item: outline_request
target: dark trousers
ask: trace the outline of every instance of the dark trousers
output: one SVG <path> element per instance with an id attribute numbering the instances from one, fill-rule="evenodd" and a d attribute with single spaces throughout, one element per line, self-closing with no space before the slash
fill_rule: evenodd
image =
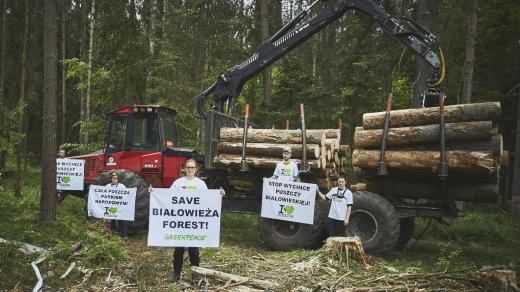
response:
<path id="1" fill-rule="evenodd" d="M 125 237 L 128 235 L 128 231 L 127 222 L 123 220 L 111 220 L 111 229 L 112 231 L 116 231 L 121 235 L 119 236 Z"/>
<path id="2" fill-rule="evenodd" d="M 182 270 L 183 258 L 184 253 L 185 249 L 184 247 L 177 247 L 174 249 L 173 258 L 173 266 L 174 274 L 176 275 L 180 275 Z M 200 262 L 199 252 L 199 248 L 195 247 L 189 247 L 188 249 L 190 264 L 193 266 L 199 266 Z"/>
<path id="3" fill-rule="evenodd" d="M 338 236 L 345 236 L 345 228 L 344 221 L 342 220 L 338 220 L 330 218 L 328 218 L 328 231 L 329 237 Z"/>

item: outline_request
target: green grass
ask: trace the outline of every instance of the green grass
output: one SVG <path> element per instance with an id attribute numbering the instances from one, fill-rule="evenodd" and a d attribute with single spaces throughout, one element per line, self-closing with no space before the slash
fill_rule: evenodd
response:
<path id="1" fill-rule="evenodd" d="M 414 238 L 409 244 L 405 252 L 393 251 L 385 257 L 397 266 L 407 266 L 413 263 L 418 266 L 431 270 L 456 269 L 464 266 L 479 265 L 506 265 L 513 264 L 516 272 L 520 273 L 520 229 L 512 224 L 510 215 L 496 206 L 490 205 L 466 205 L 465 216 L 455 220 L 446 225 L 433 221 L 422 237 L 417 242 L 416 237 L 427 227 L 429 219 L 421 218 L 416 219 L 416 226 Z"/>
<path id="2" fill-rule="evenodd" d="M 0 236 L 13 244 L 0 244 L 0 290 L 4 288 L 11 288 L 18 284 L 22 290 L 29 289 L 34 285 L 36 279 L 30 264 L 38 255 L 26 255 L 19 251 L 16 242 L 23 242 L 44 248 L 49 251 L 47 259 L 39 265 L 41 270 L 52 270 L 65 271 L 72 261 L 85 268 L 101 266 L 108 266 L 127 257 L 120 238 L 111 235 L 101 222 L 88 222 L 83 209 L 84 199 L 68 197 L 60 207 L 56 221 L 46 226 L 38 225 L 39 205 L 39 171 L 30 168 L 24 177 L 29 178 L 24 182 L 21 198 L 15 198 L 13 190 L 14 178 L 5 179 L 1 182 L 4 189 L 0 196 Z M 79 251 L 73 254 L 72 247 L 77 244 L 81 244 Z M 46 275 L 50 284 L 59 279 Z M 67 285 L 67 280 L 60 280 L 60 285 Z"/>
<path id="3" fill-rule="evenodd" d="M 3 179 L 0 183 L 4 190 L 0 195 L 0 237 L 12 241 L 24 242 L 49 249 L 49 257 L 39 266 L 46 279 L 46 287 L 72 287 L 85 276 L 75 269 L 65 280 L 58 280 L 60 276 L 73 261 L 84 268 L 97 268 L 96 277 L 106 277 L 109 268 L 115 269 L 144 290 L 155 290 L 158 278 L 167 278 L 171 271 L 171 249 L 146 248 L 146 231 L 133 235 L 131 245 L 124 244 L 119 238 L 110 234 L 105 225 L 87 220 L 83 211 L 84 200 L 73 197 L 67 198 L 59 209 L 57 219 L 53 224 L 43 227 L 38 224 L 39 200 L 39 170 L 30 168 L 26 174 L 21 199 L 13 198 L 13 178 Z M 357 262 L 351 260 L 350 267 L 360 280 L 387 272 L 389 266 L 401 272 L 411 267 L 417 267 L 425 272 L 452 271 L 471 266 L 513 264 L 516 271 L 520 273 L 520 228 L 513 226 L 509 214 L 492 205 L 467 205 L 465 216 L 445 225 L 433 221 L 422 237 L 417 241 L 417 237 L 425 228 L 430 220 L 422 218 L 416 219 L 415 235 L 405 251 L 392 251 L 375 258 L 376 264 L 373 270 L 367 271 Z M 261 241 L 259 234 L 259 215 L 224 213 L 221 222 L 221 247 L 202 249 L 202 261 L 223 270 L 245 275 L 249 273 L 247 263 L 253 257 L 268 256 L 285 263 L 292 263 L 305 261 L 316 256 L 318 251 L 298 250 L 287 252 L 270 252 Z M 15 244 L 0 244 L 0 290 L 11 289 L 17 285 L 22 290 L 31 290 L 36 280 L 29 263 L 38 255 L 24 255 Z M 335 279 L 346 272 L 346 266 L 338 266 L 337 258 L 330 262 L 328 258 L 321 265 L 329 268 L 320 271 Z M 79 242 L 82 247 L 75 254 L 72 249 Z M 131 253 L 143 256 L 132 259 Z"/>
<path id="4" fill-rule="evenodd" d="M 259 216 L 250 214 L 224 213 L 221 219 L 221 241 L 223 244 L 227 244 L 245 246 L 257 245 L 260 241 L 259 230 Z"/>

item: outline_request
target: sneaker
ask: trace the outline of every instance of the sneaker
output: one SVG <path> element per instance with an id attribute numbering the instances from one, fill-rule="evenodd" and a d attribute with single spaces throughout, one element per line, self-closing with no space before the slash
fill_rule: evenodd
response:
<path id="1" fill-rule="evenodd" d="M 181 277 L 181 274 L 176 274 L 174 273 L 171 278 L 170 281 L 173 283 L 175 283 L 179 281 Z"/>

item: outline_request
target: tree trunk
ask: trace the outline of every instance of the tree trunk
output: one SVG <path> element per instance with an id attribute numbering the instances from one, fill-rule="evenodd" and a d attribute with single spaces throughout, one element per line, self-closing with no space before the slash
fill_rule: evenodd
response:
<path id="1" fill-rule="evenodd" d="M 415 80 L 413 88 L 412 108 L 420 108 L 422 104 L 422 93 L 427 89 L 427 80 L 432 77 L 433 68 L 425 61 L 420 57 L 416 55 L 415 58 Z M 434 31 L 436 14 L 436 0 L 420 0 L 416 2 L 416 6 L 415 11 L 417 23 L 426 29 L 432 32 Z"/>
<path id="2" fill-rule="evenodd" d="M 247 156 L 246 159 L 247 163 L 250 167 L 259 168 L 270 168 L 274 170 L 277 164 L 283 160 L 280 158 Z M 214 164 L 217 166 L 233 168 L 237 169 L 242 167 L 241 160 L 241 155 L 225 154 L 220 154 L 214 158 Z M 321 167 L 321 164 L 319 160 L 308 160 L 307 162 L 312 169 L 317 169 Z M 301 161 L 297 159 L 292 159 L 295 163 L 299 164 Z"/>
<path id="3" fill-rule="evenodd" d="M 66 21 L 67 9 L 68 9 L 67 5 L 68 1 L 63 1 L 62 13 L 61 26 L 61 35 L 62 33 L 61 48 L 62 62 L 61 66 L 62 80 L 61 86 L 62 106 L 61 135 L 61 144 L 64 144 L 67 140 L 67 128 L 66 130 L 67 121 L 66 117 L 67 111 L 66 83 L 66 71 L 65 66 L 63 62 L 66 58 Z"/>
<path id="4" fill-rule="evenodd" d="M 0 37 L 0 110 L 3 110 L 6 105 L 5 102 L 5 86 L 6 64 L 6 55 L 7 47 L 6 49 L 7 41 L 7 0 L 4 0 L 2 4 L 2 25 Z M 6 124 L 5 117 L 3 114 L 0 118 L 0 138 L 7 138 L 5 133 L 6 129 Z M 0 170 L 4 168 L 6 163 L 7 153 L 6 151 L 0 151 Z"/>
<path id="5" fill-rule="evenodd" d="M 469 9 L 468 26 L 466 44 L 466 51 L 465 62 L 463 67 L 462 80 L 462 92 L 461 103 L 471 103 L 472 87 L 472 83 L 475 60 L 475 43 L 477 31 L 478 5 L 478 0 L 470 0 L 469 3 Z"/>
<path id="6" fill-rule="evenodd" d="M 440 129 L 440 125 L 428 125 L 424 126 L 407 127 L 395 128 L 389 128 L 386 143 L 387 146 L 404 145 L 432 144 L 439 143 Z M 493 128 L 492 121 L 480 121 L 474 122 L 449 123 L 445 124 L 445 136 L 446 142 L 459 142 L 481 140 L 489 140 L 493 135 L 497 134 L 497 128 Z M 383 131 L 384 130 L 379 129 L 375 130 L 356 130 L 354 137 L 356 147 L 375 146 L 379 146 Z"/>
<path id="7" fill-rule="evenodd" d="M 87 36 L 88 9 L 87 0 L 81 0 L 81 35 L 80 58 L 82 62 L 86 62 L 88 57 L 87 43 L 88 45 Z M 80 119 L 79 142 L 80 144 L 84 144 L 85 136 L 85 128 L 84 124 L 85 116 L 85 98 L 86 94 L 85 89 L 80 89 Z M 85 82 L 82 79 L 81 82 Z"/>
<path id="8" fill-rule="evenodd" d="M 264 129 L 248 129 L 247 143 L 265 143 L 288 144 L 302 143 L 302 139 L 301 130 L 286 130 Z M 326 129 L 324 130 L 306 130 L 306 142 L 310 144 L 319 144 L 320 146 L 324 145 L 324 137 L 332 137 L 335 135 L 339 141 L 339 130 L 333 129 Z M 243 138 L 243 129 L 239 128 L 221 128 L 220 133 L 220 142 L 242 142 Z"/>
<path id="9" fill-rule="evenodd" d="M 393 195 L 399 198 L 426 199 L 440 199 L 439 187 L 440 188 L 439 182 L 434 180 L 430 181 L 421 180 L 399 179 L 393 179 L 391 185 L 390 191 L 391 189 Z M 485 203 L 496 203 L 498 198 L 499 193 L 498 184 L 480 184 L 473 182 L 452 182 L 450 186 L 453 197 L 454 200 Z M 382 194 L 384 193 L 384 184 L 382 180 L 372 179 L 364 183 L 364 187 L 359 184 L 355 187 L 357 191 L 366 190 Z"/>
<path id="10" fill-rule="evenodd" d="M 146 95 L 148 100 L 152 104 L 156 102 L 156 98 L 151 92 L 151 86 L 153 75 L 153 62 L 155 55 L 155 32 L 156 30 L 155 23 L 157 15 L 156 16 L 157 6 L 157 0 L 151 0 L 150 9 L 149 27 L 148 36 L 148 59 L 146 71 L 145 90 Z"/>
<path id="11" fill-rule="evenodd" d="M 260 11 L 261 23 L 261 32 L 262 42 L 266 41 L 269 37 L 269 9 L 268 0 L 259 0 Z M 263 93 L 266 104 L 268 105 L 271 103 L 272 95 L 271 67 L 266 67 L 263 72 Z"/>
<path id="12" fill-rule="evenodd" d="M 272 157 L 281 158 L 285 146 L 282 144 L 260 143 L 246 143 L 246 155 L 263 156 L 268 156 Z M 226 154 L 242 154 L 242 143 L 218 142 L 217 147 L 219 153 Z M 313 159 L 317 159 L 320 154 L 320 148 L 318 144 L 307 144 L 307 158 Z M 298 144 L 291 144 L 292 154 L 291 158 L 302 158 L 303 153 L 302 149 L 303 149 L 302 145 Z"/>
<path id="13" fill-rule="evenodd" d="M 493 156 L 491 152 L 475 152 L 453 151 L 446 152 L 448 161 L 450 177 L 472 178 L 474 179 L 479 178 L 491 180 L 496 176 L 496 168 L 494 164 Z M 417 175 L 437 174 L 440 153 L 436 151 L 385 151 L 385 161 L 389 170 L 405 170 Z M 378 167 L 380 151 L 376 150 L 360 150 L 356 149 L 353 153 L 352 157 L 352 165 L 356 167 L 363 168 L 374 169 Z"/>
<path id="14" fill-rule="evenodd" d="M 18 132 L 23 134 L 24 130 L 24 126 L 23 126 L 25 107 L 26 81 L 27 63 L 26 65 L 27 55 L 27 46 L 29 31 L 29 12 L 30 8 L 28 0 L 25 0 L 25 17 L 24 30 L 22 51 L 21 70 L 21 75 L 20 96 L 18 104 L 22 109 L 18 118 Z M 16 146 L 16 168 L 15 191 L 15 196 L 20 198 L 21 194 L 22 160 L 21 156 L 22 154 L 22 150 L 23 140 L 20 140 Z"/>
<path id="15" fill-rule="evenodd" d="M 487 102 L 483 103 L 452 105 L 445 107 L 445 122 L 450 123 L 476 121 L 483 121 L 488 120 L 497 121 L 500 117 L 501 107 L 499 102 Z M 392 111 L 390 115 L 389 127 L 399 127 L 435 124 L 439 123 L 439 107 L 430 107 L 432 108 L 407 109 Z M 365 130 L 370 129 L 382 129 L 383 127 L 385 112 L 376 112 L 374 113 L 365 113 L 363 116 L 363 127 Z"/>
<path id="16" fill-rule="evenodd" d="M 52 0 L 44 0 L 44 53 L 43 55 L 44 65 L 43 117 L 42 138 L 42 175 L 40 204 L 40 222 L 45 225 L 56 218 L 56 131 L 57 113 L 56 109 L 57 101 L 57 38 L 56 15 L 56 2 Z"/>
<path id="17" fill-rule="evenodd" d="M 489 140 L 481 141 L 457 142 L 446 143 L 445 147 L 446 151 L 465 151 L 488 152 L 493 152 L 493 157 L 501 157 L 503 154 L 503 139 L 501 134 L 497 134 L 492 136 Z M 385 149 L 391 151 L 439 151 L 439 144 L 435 143 L 437 144 L 423 145 L 390 146 Z M 369 147 L 363 147 L 363 149 L 379 149 L 379 146 L 371 146 Z"/>
<path id="18" fill-rule="evenodd" d="M 85 132 L 84 143 L 88 145 L 90 141 L 89 137 L 90 125 L 90 107 L 92 91 L 92 71 L 94 43 L 95 16 L 95 0 L 92 0 L 92 3 L 90 17 L 90 38 L 88 55 L 87 78 L 87 91 L 86 95 L 85 118 L 85 124 L 87 125 L 87 129 Z"/>

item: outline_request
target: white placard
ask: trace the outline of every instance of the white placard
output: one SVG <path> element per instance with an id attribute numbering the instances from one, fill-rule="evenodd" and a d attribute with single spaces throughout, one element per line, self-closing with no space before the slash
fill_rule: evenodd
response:
<path id="1" fill-rule="evenodd" d="M 150 198 L 149 226 L 148 237 L 148 246 L 187 247 L 218 247 L 220 238 L 220 224 L 222 200 L 219 190 L 188 190 L 180 188 L 168 189 L 154 188 Z"/>
<path id="2" fill-rule="evenodd" d="M 57 168 L 56 182 L 57 184 L 57 190 L 84 190 L 84 167 L 85 161 L 77 159 L 66 159 L 56 158 Z"/>
<path id="3" fill-rule="evenodd" d="M 137 188 L 120 188 L 108 186 L 103 186 L 91 185 L 90 187 L 88 201 L 88 215 L 94 217 L 99 218 L 134 221 L 136 193 Z"/>
<path id="4" fill-rule="evenodd" d="M 264 178 L 263 184 L 261 216 L 267 218 L 303 223 L 308 224 L 313 224 L 316 193 L 316 185 L 312 184 L 270 179 Z"/>

